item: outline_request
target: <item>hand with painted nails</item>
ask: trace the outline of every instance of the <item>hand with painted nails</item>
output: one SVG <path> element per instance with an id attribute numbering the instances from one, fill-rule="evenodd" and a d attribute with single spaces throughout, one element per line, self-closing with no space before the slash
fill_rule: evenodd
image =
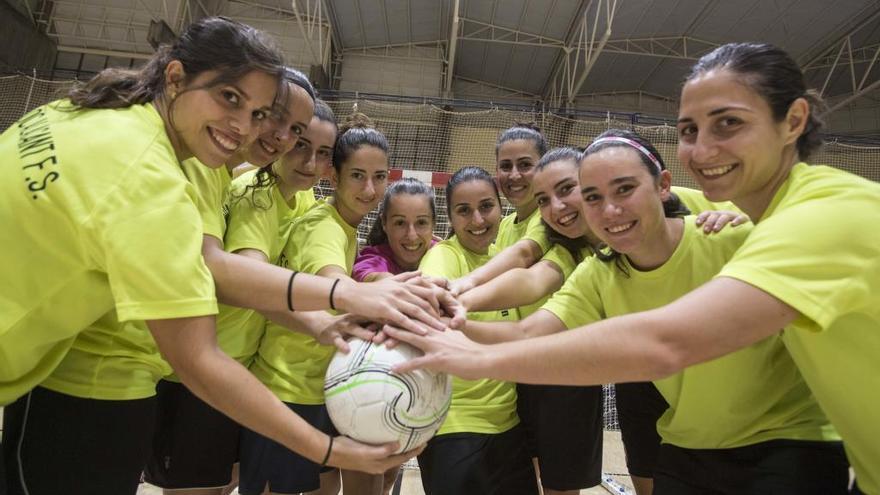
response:
<path id="1" fill-rule="evenodd" d="M 706 234 L 716 233 L 721 231 L 726 226 L 734 227 L 750 221 L 748 216 L 740 212 L 719 210 L 720 211 L 705 211 L 699 214 L 696 219 L 696 225 L 703 227 L 703 232 Z"/>

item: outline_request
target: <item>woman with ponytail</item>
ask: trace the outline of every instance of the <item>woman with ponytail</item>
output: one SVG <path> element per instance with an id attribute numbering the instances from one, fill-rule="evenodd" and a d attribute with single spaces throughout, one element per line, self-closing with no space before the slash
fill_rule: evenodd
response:
<path id="1" fill-rule="evenodd" d="M 570 332 L 487 348 L 470 344 L 454 334 L 431 333 L 428 340 L 389 330 L 391 334 L 429 351 L 420 364 L 459 374 L 552 383 L 596 383 L 658 379 L 771 338 L 779 338 L 824 412 L 839 433 L 856 476 L 855 492 L 880 493 L 880 394 L 880 234 L 873 226 L 880 223 L 880 185 L 834 168 L 808 163 L 821 142 L 820 100 L 806 86 L 802 72 L 790 55 L 775 46 L 755 42 L 723 45 L 699 59 L 682 89 L 678 123 L 680 161 L 698 182 L 709 200 L 731 200 L 755 221 L 755 228 L 718 274 L 697 289 L 655 310 L 613 318 Z"/>
<path id="2" fill-rule="evenodd" d="M 145 321 L 158 348 L 183 381 L 196 394 L 232 418 L 279 439 L 315 458 L 378 472 L 399 463 L 401 458 L 384 459 L 392 450 L 339 441 L 330 456 L 328 438 L 291 413 L 240 366 L 216 347 L 213 315 L 217 312 L 218 269 L 209 269 L 203 256 L 203 223 L 197 203 L 198 192 L 180 164 L 194 157 L 205 167 L 221 168 L 236 152 L 252 143 L 279 101 L 285 100 L 280 53 L 261 31 L 224 18 L 204 18 L 188 27 L 173 45 L 162 49 L 139 71 L 109 69 L 72 91 L 69 98 L 34 109 L 0 136 L 0 153 L 7 161 L 2 202 L 4 256 L 0 268 L 5 285 L 0 302 L 0 383 L 0 404 L 5 404 L 3 449 L 10 493 L 51 494 L 59 493 L 122 494 L 135 492 L 147 448 L 154 403 L 142 379 L 117 368 L 97 382 L 87 374 L 61 392 L 37 386 L 51 374 L 82 331 L 111 312 L 115 321 Z M 328 308 L 331 281 L 303 277 L 290 293 L 299 296 L 298 309 Z M 145 342 L 143 332 L 137 332 L 94 341 L 89 350 L 97 355 L 112 355 L 121 343 Z M 283 300 L 275 306 L 285 309 L 284 294 L 291 273 L 282 271 L 260 285 Z M 354 309 L 359 303 L 345 302 L 358 291 L 349 285 L 336 291 L 337 304 Z M 123 415 L 112 401 L 95 398 L 119 391 L 129 407 Z M 101 431 L 101 436 L 80 436 L 81 431 Z"/>

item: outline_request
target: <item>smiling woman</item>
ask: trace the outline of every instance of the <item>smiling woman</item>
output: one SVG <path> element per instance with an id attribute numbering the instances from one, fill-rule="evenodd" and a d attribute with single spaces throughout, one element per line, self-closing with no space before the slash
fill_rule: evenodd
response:
<path id="1" fill-rule="evenodd" d="M 784 51 L 769 44 L 724 44 L 698 61 L 684 86 L 679 113 L 679 157 L 712 200 L 731 200 L 755 221 L 755 227 L 719 273 L 694 290 L 657 309 L 612 318 L 572 331 L 520 342 L 481 348 L 452 333 L 432 333 L 427 339 L 390 330 L 392 336 L 415 344 L 428 352 L 420 364 L 467 377 L 483 376 L 545 383 L 584 384 L 664 378 L 693 366 L 772 339 L 782 339 L 786 355 L 772 358 L 773 365 L 790 358 L 823 411 L 840 434 L 858 484 L 865 493 L 880 493 L 880 396 L 880 246 L 880 231 L 871 227 L 880 224 L 880 185 L 839 170 L 805 163 L 816 148 L 820 129 L 814 95 L 808 91 L 797 63 Z M 770 380 L 764 375 L 753 378 L 756 385 Z M 792 455 L 783 460 L 815 462 Z M 685 464 L 690 461 L 686 455 L 677 458 Z"/>
<path id="2" fill-rule="evenodd" d="M 431 308 L 409 290 L 390 284 L 369 288 L 363 296 L 386 292 L 388 304 L 353 296 L 358 290 L 354 284 L 341 285 L 330 298 L 332 280 L 301 276 L 293 287 L 290 270 L 277 269 L 231 285 L 223 279 L 228 259 L 208 271 L 205 240 L 223 231 L 207 232 L 200 187 L 180 161 L 191 159 L 198 172 L 212 173 L 255 139 L 276 104 L 282 57 L 262 32 L 225 18 L 204 18 L 188 27 L 173 45 L 161 48 L 140 71 L 109 69 L 71 91 L 69 98 L 34 109 L 0 136 L 0 155 L 12 165 L 4 168 L 2 211 L 4 253 L 0 269 L 5 284 L 0 303 L 0 404 L 5 405 L 3 447 L 11 493 L 47 493 L 134 494 L 147 452 L 154 408 L 155 379 L 169 372 L 155 345 L 188 389 L 232 419 L 285 442 L 312 458 L 375 472 L 400 463 L 406 456 L 385 459 L 392 450 L 368 447 L 341 438 L 329 452 L 330 440 L 280 403 L 241 366 L 218 349 L 215 338 L 216 297 L 229 297 L 229 287 L 239 287 L 267 308 L 286 311 L 294 297 L 300 310 L 323 309 L 336 303 L 343 309 L 386 312 L 409 294 L 412 308 Z"/>
<path id="3" fill-rule="evenodd" d="M 359 254 L 353 269 L 353 277 L 360 281 L 375 281 L 407 271 L 417 270 L 423 256 L 434 243 L 433 234 L 436 218 L 433 189 L 417 179 L 405 178 L 396 182 L 387 188 L 379 209 L 379 214 L 371 229 L 367 239 L 367 246 Z"/>
<path id="4" fill-rule="evenodd" d="M 525 437 L 516 412 L 516 388 L 514 383 L 491 380 L 467 380 L 454 377 L 452 399 L 448 416 L 435 437 L 430 440 L 419 458 L 423 486 L 427 495 L 458 494 L 466 495 L 505 494 L 537 494 L 534 471 L 525 444 Z M 422 259 L 420 269 L 427 275 L 452 279 L 466 275 L 489 261 L 490 247 L 497 234 L 501 215 L 499 192 L 493 178 L 481 168 L 465 167 L 453 174 L 446 187 L 447 210 L 452 228 L 451 236 L 433 247 Z M 510 311 L 468 313 L 468 319 L 513 319 Z"/>

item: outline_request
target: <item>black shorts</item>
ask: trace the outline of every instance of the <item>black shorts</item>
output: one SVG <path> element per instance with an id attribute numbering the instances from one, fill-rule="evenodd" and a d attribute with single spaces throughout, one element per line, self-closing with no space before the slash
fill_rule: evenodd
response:
<path id="1" fill-rule="evenodd" d="M 423 487 L 426 495 L 538 495 L 538 487 L 533 465 L 526 448 L 524 430 L 519 425 L 501 434 L 455 433 L 436 436 L 429 441 L 425 449 L 418 457 Z"/>
<path id="2" fill-rule="evenodd" d="M 58 495 L 123 495 L 136 493 L 144 463 L 148 457 L 155 418 L 155 398 L 117 401 L 78 398 L 39 387 L 4 408 L 3 455 L 7 463 L 7 486 L 9 495 Z"/>
<path id="3" fill-rule="evenodd" d="M 246 428 L 241 428 L 239 493 L 243 495 L 260 495 L 268 484 L 271 492 L 275 493 L 292 494 L 317 490 L 320 486 L 320 473 L 334 469 L 330 467 L 321 468 L 320 465 L 305 458 L 272 440 Z M 314 427 L 328 435 L 337 436 L 338 432 L 334 428 L 324 405 L 307 405 L 284 403 L 293 411 Z"/>
<path id="4" fill-rule="evenodd" d="M 152 445 L 153 450 L 145 469 L 145 481 L 164 489 L 205 488 L 223 487 L 230 483 L 232 467 L 238 458 L 240 428 L 238 424 L 197 397 L 182 384 L 162 379 L 157 386 L 157 419 Z"/>
<path id="5" fill-rule="evenodd" d="M 579 387 L 517 384 L 517 411 L 528 440 L 531 456 L 538 458 L 541 482 L 544 487 L 556 490 L 572 490 L 589 488 L 600 484 L 601 478 L 603 435 L 603 395 L 601 386 Z"/>
<path id="6" fill-rule="evenodd" d="M 615 397 L 618 416 L 626 458 L 627 469 L 631 475 L 648 478 L 652 477 L 657 461 L 661 440 L 656 427 L 657 421 L 668 408 L 668 404 L 656 388 L 651 382 L 637 382 L 615 384 Z"/>
<path id="7" fill-rule="evenodd" d="M 3 450 L 2 435 L 0 435 L 0 495 L 7 495 L 7 488 L 6 490 L 7 483 L 7 479 L 5 475 L 6 468 L 6 464 L 4 460 Z"/>
<path id="8" fill-rule="evenodd" d="M 654 495 L 847 495 L 849 482 L 848 463 L 841 442 L 800 441 L 796 440 L 774 440 L 748 446 L 729 449 L 685 449 L 667 444 L 661 446 L 661 454 L 654 477 Z"/>

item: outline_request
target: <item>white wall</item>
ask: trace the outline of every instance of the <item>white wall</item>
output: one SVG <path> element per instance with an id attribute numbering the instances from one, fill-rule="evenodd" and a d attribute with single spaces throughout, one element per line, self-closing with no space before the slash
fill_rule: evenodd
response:
<path id="1" fill-rule="evenodd" d="M 435 60 L 419 58 L 394 58 L 351 53 L 345 53 L 342 60 L 340 90 L 411 96 L 424 96 L 437 97 L 441 96 L 441 84 L 443 63 L 440 59 Z"/>

